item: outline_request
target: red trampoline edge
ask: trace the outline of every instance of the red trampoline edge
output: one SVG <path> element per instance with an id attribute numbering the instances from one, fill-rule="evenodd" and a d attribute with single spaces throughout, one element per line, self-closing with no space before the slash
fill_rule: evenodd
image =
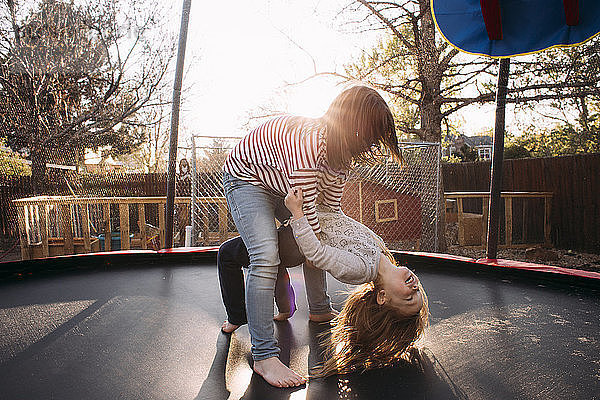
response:
<path id="1" fill-rule="evenodd" d="M 512 260 L 498 259 L 486 259 L 488 258 L 474 259 L 469 257 L 457 256 L 448 254 L 424 252 L 404 251 L 397 251 L 397 253 L 450 261 L 458 261 L 488 266 L 512 269 L 534 271 L 538 272 L 558 274 L 591 279 L 600 280 L 600 272 L 587 271 L 555 266 L 531 263 Z"/>

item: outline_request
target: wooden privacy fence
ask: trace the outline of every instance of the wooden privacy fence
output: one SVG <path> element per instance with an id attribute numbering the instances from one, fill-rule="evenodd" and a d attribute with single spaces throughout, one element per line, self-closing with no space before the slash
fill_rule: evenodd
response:
<path id="1" fill-rule="evenodd" d="M 550 213 L 550 238 L 553 245 L 560 248 L 576 249 L 600 253 L 600 153 L 557 157 L 505 160 L 503 164 L 502 192 L 553 192 L 552 207 Z M 445 164 L 442 169 L 445 192 L 460 192 L 469 191 L 482 192 L 489 191 L 490 179 L 490 162 L 476 162 L 472 163 Z M 468 207 L 477 208 L 477 204 L 467 204 Z M 530 228 L 536 230 L 536 225 Z"/>
<path id="2" fill-rule="evenodd" d="M 543 211 L 542 218 L 537 220 L 537 224 L 543 226 L 543 241 L 544 245 L 550 245 L 550 215 L 552 200 L 552 193 L 546 192 L 502 192 L 501 197 L 504 201 L 504 242 L 500 247 L 527 247 L 535 243 L 530 242 L 527 234 L 529 218 L 526 214 L 528 213 L 527 200 L 532 199 L 541 199 L 543 203 Z M 455 201 L 456 208 L 452 207 L 446 215 L 447 222 L 453 221 L 452 214 L 456 213 L 456 220 L 458 224 L 458 241 L 461 246 L 473 245 L 485 247 L 487 243 L 487 229 L 489 210 L 489 192 L 445 192 L 445 200 Z M 513 243 L 513 229 L 514 225 L 513 210 L 513 204 L 516 199 L 523 200 L 520 236 L 520 244 Z M 482 214 L 468 213 L 464 212 L 464 203 L 462 202 L 467 199 L 477 199 L 481 204 Z"/>
<path id="3" fill-rule="evenodd" d="M 165 247 L 165 197 L 85 197 L 63 196 L 39 196 L 12 201 L 17 206 L 22 260 L 67 254 L 85 253 L 102 250 L 107 251 L 114 250 L 114 242 L 118 243 L 119 249 L 126 250 L 136 247 L 141 249 Z M 221 242 L 237 234 L 229 229 L 226 200 L 222 197 L 200 197 L 197 201 L 211 211 L 204 213 L 202 233 L 203 244 L 211 242 Z M 146 215 L 150 207 L 157 207 L 158 227 L 148 223 Z M 215 208 L 218 209 L 218 231 L 211 230 L 210 216 Z M 176 197 L 175 202 L 179 205 L 189 205 L 190 197 Z M 114 233 L 113 216 L 115 209 L 118 216 L 118 233 L 116 239 Z M 131 211 L 135 211 L 137 227 L 134 234 L 131 224 Z"/>

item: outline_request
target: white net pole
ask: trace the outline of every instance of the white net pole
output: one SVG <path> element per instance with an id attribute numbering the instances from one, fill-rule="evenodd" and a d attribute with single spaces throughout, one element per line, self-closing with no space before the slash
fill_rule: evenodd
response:
<path id="1" fill-rule="evenodd" d="M 192 246 L 196 246 L 197 242 L 198 234 L 198 223 L 197 225 L 198 217 L 197 190 L 198 186 L 198 177 L 197 164 L 196 149 L 195 138 L 193 135 L 191 138 L 191 145 L 192 151 L 191 158 L 192 166 L 191 170 L 192 174 L 191 181 L 191 215 L 192 237 Z"/>

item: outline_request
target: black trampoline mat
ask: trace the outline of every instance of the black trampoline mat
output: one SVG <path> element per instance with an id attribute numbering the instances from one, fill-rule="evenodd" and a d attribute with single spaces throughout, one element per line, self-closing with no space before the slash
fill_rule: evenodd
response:
<path id="1" fill-rule="evenodd" d="M 189 265 L 181 264 L 106 271 L 70 272 L 47 277 L 0 283 L 0 398 L 5 399 L 411 399 L 595 399 L 600 397 L 600 301 L 597 289 L 516 278 L 501 278 L 496 274 L 459 273 L 421 267 L 416 270 L 429 296 L 431 319 L 420 363 L 402 363 L 390 368 L 359 374 L 310 381 L 308 385 L 295 389 L 272 388 L 250 370 L 250 340 L 246 326 L 231 336 L 219 332 L 224 316 L 215 264 Z M 282 350 L 281 359 L 304 375 L 321 359 L 317 336 L 328 327 L 309 322 L 301 269 L 295 268 L 290 271 L 297 298 L 298 311 L 289 322 L 277 323 L 274 328 Z M 329 279 L 329 292 L 337 309 L 348 286 Z"/>

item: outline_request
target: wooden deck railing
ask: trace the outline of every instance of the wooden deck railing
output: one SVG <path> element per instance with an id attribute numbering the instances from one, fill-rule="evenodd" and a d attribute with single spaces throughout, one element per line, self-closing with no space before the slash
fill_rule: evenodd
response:
<path id="1" fill-rule="evenodd" d="M 544 244 L 548 245 L 551 243 L 550 236 L 550 219 L 553 193 L 549 192 L 502 192 L 500 197 L 504 199 L 505 241 L 501 247 L 528 247 L 535 243 L 525 243 L 513 244 L 513 200 L 516 198 L 526 199 L 527 198 L 531 199 L 535 198 L 542 199 L 544 204 L 543 221 L 540 221 L 543 225 Z M 489 192 L 445 192 L 445 200 L 455 199 L 456 203 L 456 209 L 458 224 L 458 239 L 459 245 L 463 246 L 467 245 L 465 236 L 466 216 L 463 207 L 463 200 L 476 198 L 481 199 L 482 203 L 481 207 L 482 214 L 476 216 L 481 218 L 481 236 L 480 245 L 485 247 L 487 243 L 487 230 L 489 202 Z M 526 224 L 522 232 L 526 232 Z M 523 221 L 527 220 L 524 215 Z"/>
<path id="2" fill-rule="evenodd" d="M 17 208 L 22 260 L 28 259 L 68 254 L 87 253 L 100 250 L 100 240 L 99 236 L 103 235 L 105 252 L 112 250 L 113 224 L 111 217 L 111 209 L 118 209 L 120 249 L 126 250 L 136 247 L 142 249 L 152 248 L 152 239 L 157 239 L 156 246 L 165 247 L 165 197 L 84 197 L 62 196 L 37 196 L 12 201 Z M 237 234 L 229 231 L 226 199 L 222 197 L 199 197 L 198 202 L 205 211 L 202 220 L 201 232 L 203 245 L 215 240 L 221 242 Z M 150 225 L 147 220 L 147 207 L 156 207 L 153 214 L 158 216 L 158 227 Z M 212 232 L 209 227 L 208 213 L 218 214 L 218 232 Z M 130 224 L 130 216 L 131 206 L 137 209 L 137 228 L 133 236 Z M 177 197 L 174 202 L 178 205 L 190 204 L 190 197 Z M 92 235 L 90 227 L 94 227 L 96 235 Z"/>

